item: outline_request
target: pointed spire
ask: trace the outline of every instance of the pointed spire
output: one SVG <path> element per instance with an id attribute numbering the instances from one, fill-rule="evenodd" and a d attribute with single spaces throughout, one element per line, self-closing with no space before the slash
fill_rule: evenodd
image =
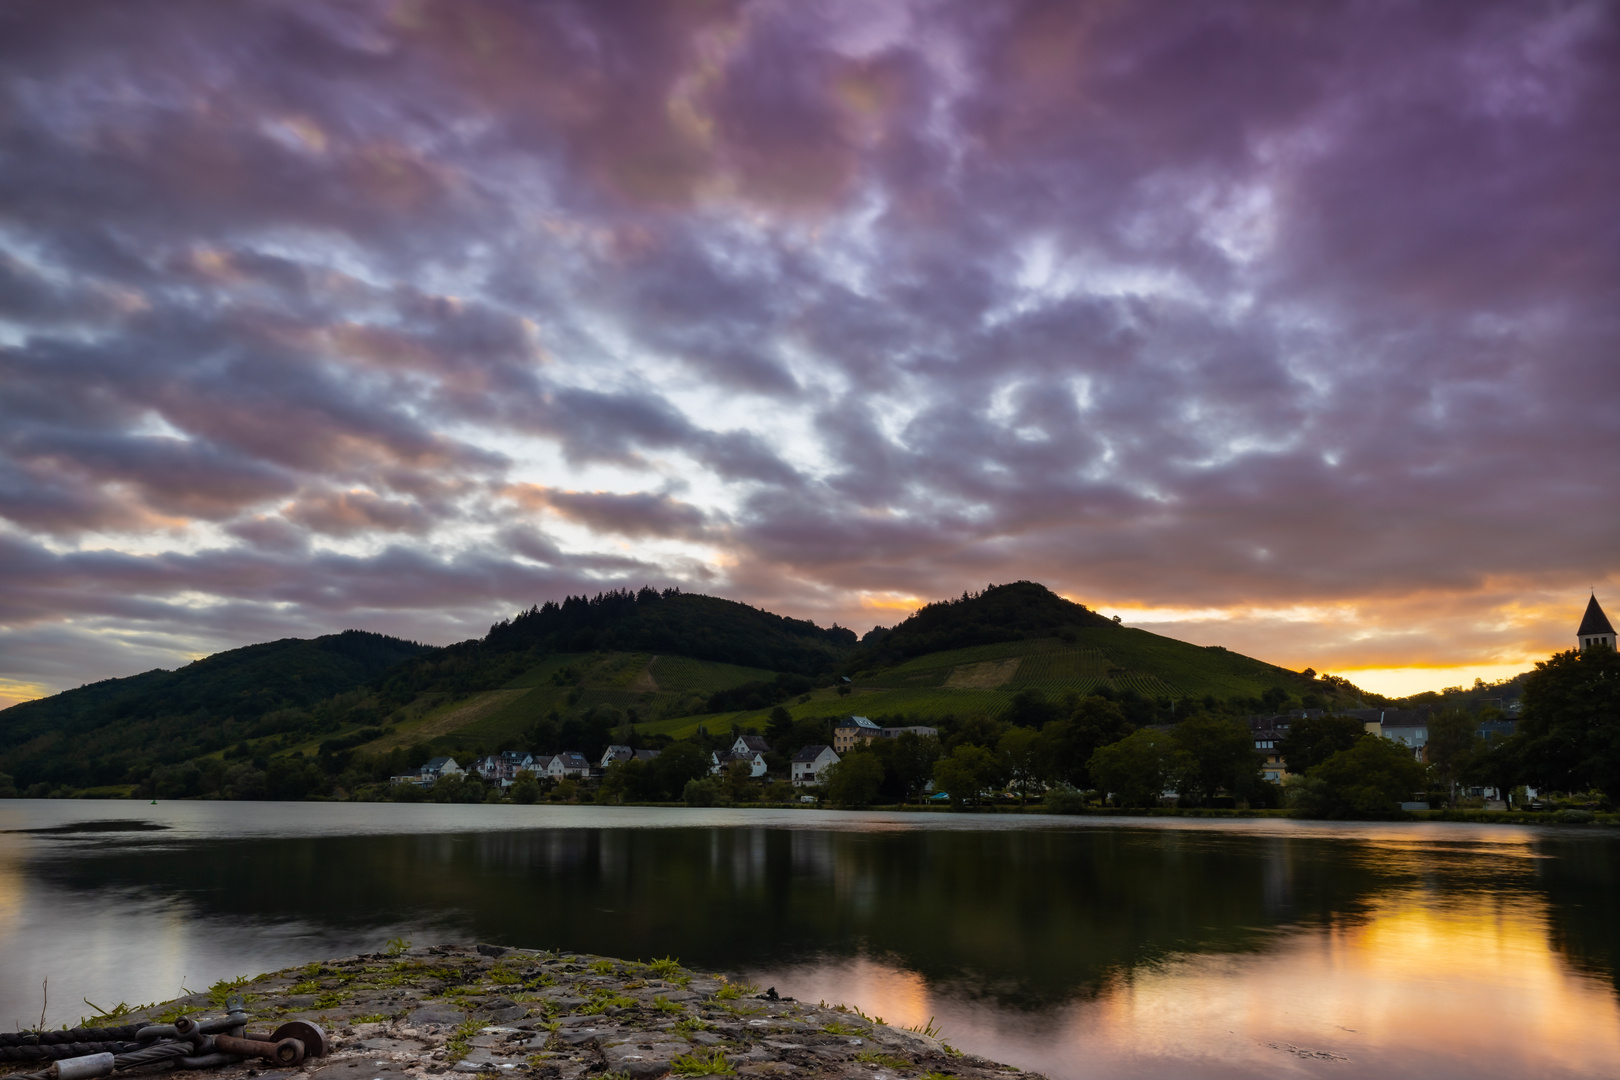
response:
<path id="1" fill-rule="evenodd" d="M 1579 637 L 1603 634 L 1611 635 L 1615 634 L 1615 630 L 1596 599 L 1594 590 L 1577 633 Z"/>

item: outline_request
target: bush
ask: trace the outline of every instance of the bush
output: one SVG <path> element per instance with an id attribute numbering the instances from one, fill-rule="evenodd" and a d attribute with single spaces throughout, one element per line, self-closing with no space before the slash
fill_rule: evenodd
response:
<path id="1" fill-rule="evenodd" d="M 718 778 L 709 777 L 702 779 L 694 779 L 687 782 L 683 791 L 683 800 L 691 807 L 713 807 L 723 805 L 724 799 L 723 787 Z"/>
<path id="2" fill-rule="evenodd" d="M 1048 790 L 1043 797 L 1042 806 L 1046 812 L 1057 814 L 1080 814 L 1086 810 L 1086 798 L 1083 792 L 1070 786 L 1063 785 Z"/>
<path id="3" fill-rule="evenodd" d="M 1116 805 L 1126 807 L 1156 807 L 1163 793 L 1178 785 L 1183 774 L 1193 765 L 1192 760 L 1173 735 L 1145 727 L 1113 744 L 1099 748 L 1091 757 L 1087 767 L 1098 787 L 1111 793 Z"/>
<path id="4" fill-rule="evenodd" d="M 1595 814 L 1591 811 L 1580 809 L 1563 809 L 1556 814 L 1556 819 L 1561 822 L 1575 824 L 1589 823 L 1595 820 Z"/>
<path id="5" fill-rule="evenodd" d="M 873 753 L 853 752 L 827 769 L 824 781 L 828 796 L 834 802 L 843 806 L 862 806 L 870 804 L 878 793 L 884 774 L 882 764 Z"/>
<path id="6" fill-rule="evenodd" d="M 541 793 L 539 784 L 533 773 L 528 770 L 521 770 L 509 790 L 512 801 L 519 804 L 532 804 L 538 801 Z"/>
<path id="7" fill-rule="evenodd" d="M 1399 804 L 1425 784 L 1425 770 L 1406 747 L 1382 738 L 1366 738 L 1357 741 L 1351 748 L 1338 751 L 1301 777 L 1289 777 L 1288 788 L 1290 802 L 1304 816 L 1330 818 L 1386 818 L 1400 815 Z"/>

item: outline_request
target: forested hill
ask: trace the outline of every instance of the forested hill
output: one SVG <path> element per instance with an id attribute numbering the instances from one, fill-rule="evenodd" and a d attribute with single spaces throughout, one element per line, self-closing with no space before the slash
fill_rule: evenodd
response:
<path id="1" fill-rule="evenodd" d="M 1059 596 L 1037 582 L 1021 581 L 987 588 L 984 592 L 927 604 L 891 630 L 870 632 L 863 641 L 859 662 L 868 667 L 884 666 L 935 652 L 1016 641 L 1065 636 L 1081 629 L 1116 626 L 1114 622 L 1077 603 Z"/>
<path id="2" fill-rule="evenodd" d="M 596 597 L 570 596 L 560 603 L 548 602 L 492 627 L 484 645 L 497 652 L 575 652 L 612 651 L 672 654 L 775 671 L 814 675 L 832 670 L 857 644 L 854 632 L 837 626 L 823 628 L 812 622 L 785 617 L 730 600 L 699 594 L 644 588 L 637 592 L 622 590 L 600 593 Z"/>
<path id="3" fill-rule="evenodd" d="M 314 639 L 288 638 L 217 653 L 173 671 L 157 669 L 126 678 L 108 679 L 0 711 L 0 749 L 17 747 L 45 734 L 63 738 L 94 731 L 116 722 L 123 726 L 159 718 L 196 718 L 212 721 L 230 718 L 246 722 L 277 710 L 305 708 L 368 683 L 403 661 L 434 651 L 431 647 L 375 633 L 351 630 Z"/>

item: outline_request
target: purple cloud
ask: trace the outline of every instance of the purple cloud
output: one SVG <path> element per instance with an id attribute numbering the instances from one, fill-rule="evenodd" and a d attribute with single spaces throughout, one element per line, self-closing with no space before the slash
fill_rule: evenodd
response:
<path id="1" fill-rule="evenodd" d="M 1301 11 L 1254 3 L 822 5 L 750 0 L 697 7 L 465 0 L 335 9 L 315 2 L 242 7 L 183 0 L 12 4 L 0 12 L 0 494 L 1 678 L 60 686 L 268 636 L 365 625 L 443 642 L 568 589 L 680 583 L 830 622 L 894 621 L 893 603 L 1033 577 L 1106 608 L 1220 610 L 1230 617 L 1185 625 L 1291 664 L 1522 658 L 1561 644 L 1554 619 L 1514 612 L 1617 575 L 1620 413 L 1613 409 L 1620 253 L 1619 21 L 1608 4 L 1328 4 Z M 1354 611 L 1355 633 L 1277 631 L 1266 610 Z M 1427 610 L 1471 629 L 1412 638 Z M 50 659 L 72 638 L 86 670 Z"/>

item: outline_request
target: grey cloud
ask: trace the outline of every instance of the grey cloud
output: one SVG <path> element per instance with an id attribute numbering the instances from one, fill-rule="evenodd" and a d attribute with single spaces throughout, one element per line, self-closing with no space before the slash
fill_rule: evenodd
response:
<path id="1" fill-rule="evenodd" d="M 1459 596 L 1457 611 L 1494 612 L 1493 581 L 1586 581 L 1614 574 L 1620 414 L 1612 407 L 1620 266 L 1612 193 L 1620 187 L 1620 21 L 1606 5 L 1331 5 L 1295 12 L 1259 4 L 941 4 L 921 31 L 851 54 L 865 11 L 771 2 L 687 6 L 432 2 L 405 9 L 141 0 L 71 6 L 18 2 L 0 11 L 0 319 L 0 508 L 7 516 L 8 615 L 38 635 L 64 617 L 180 643 L 178 589 L 218 596 L 217 640 L 363 617 L 440 634 L 568 589 L 658 578 L 860 623 L 859 590 L 939 595 L 1030 576 L 1103 600 L 1200 606 Z M 550 504 L 596 532 L 720 543 L 729 569 L 561 548 L 505 501 L 531 437 L 554 443 L 564 465 Z M 180 518 L 218 521 L 234 546 L 199 553 L 41 552 L 40 535 L 67 547 L 89 529 L 162 532 Z M 319 533 L 391 537 L 370 559 L 323 553 Z M 603 467 L 641 494 L 587 494 Z M 810 432 L 809 457 L 784 432 Z"/>

